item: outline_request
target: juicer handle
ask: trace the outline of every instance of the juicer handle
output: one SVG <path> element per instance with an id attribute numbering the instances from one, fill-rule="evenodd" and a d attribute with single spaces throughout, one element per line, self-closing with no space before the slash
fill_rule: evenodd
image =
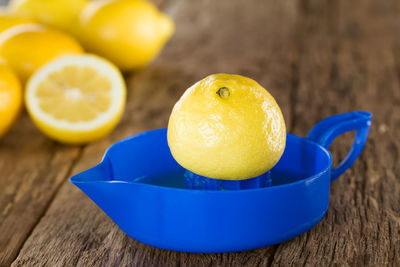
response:
<path id="1" fill-rule="evenodd" d="M 357 111 L 335 115 L 327 118 L 321 121 L 314 126 L 306 137 L 328 149 L 335 138 L 343 133 L 355 130 L 356 132 L 352 146 L 346 156 L 336 167 L 332 168 L 331 175 L 331 181 L 336 179 L 349 168 L 350 168 L 361 152 L 366 142 L 371 124 L 372 113 L 363 111 Z"/>

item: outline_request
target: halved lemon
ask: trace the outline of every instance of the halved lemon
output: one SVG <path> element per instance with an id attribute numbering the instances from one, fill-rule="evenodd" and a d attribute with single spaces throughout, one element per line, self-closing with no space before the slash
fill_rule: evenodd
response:
<path id="1" fill-rule="evenodd" d="M 99 57 L 85 54 L 87 55 L 71 55 L 58 58 L 46 64 L 33 74 L 28 83 L 26 89 L 25 100 L 28 112 L 36 125 L 44 134 L 60 142 L 70 144 L 82 144 L 97 140 L 107 135 L 117 124 L 122 116 L 126 99 L 126 87 L 120 71 L 111 63 Z"/>

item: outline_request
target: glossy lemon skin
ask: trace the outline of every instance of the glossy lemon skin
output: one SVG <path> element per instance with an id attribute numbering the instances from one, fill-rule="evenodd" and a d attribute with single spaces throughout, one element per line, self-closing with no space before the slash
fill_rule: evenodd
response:
<path id="1" fill-rule="evenodd" d="M 254 80 L 239 75 L 215 74 L 207 77 L 189 88 L 175 105 L 170 117 L 168 127 L 168 143 L 173 156 L 181 166 L 197 174 L 211 178 L 230 180 L 241 180 L 256 177 L 271 169 L 278 161 L 282 155 L 285 147 L 286 137 L 285 123 L 280 109 L 273 97 Z M 229 93 L 218 95 L 219 88 L 228 88 Z"/>
<path id="2" fill-rule="evenodd" d="M 88 0 L 12 0 L 9 4 L 8 9 L 14 14 L 25 18 L 32 19 L 38 22 L 73 33 L 77 25 L 77 19 L 82 9 L 88 2 Z"/>
<path id="3" fill-rule="evenodd" d="M 71 54 L 78 54 L 83 53 L 83 49 L 79 43 L 72 37 L 62 32 L 55 30 L 46 28 L 36 24 L 22 24 L 10 28 L 0 34 L 0 55 L 16 73 L 23 83 L 31 76 L 34 71 L 44 64 L 60 56 Z"/>
<path id="4" fill-rule="evenodd" d="M 34 21 L 29 19 L 17 17 L 11 15 L 6 13 L 3 11 L 4 12 L 0 12 L 0 33 L 9 28 L 13 26 L 19 25 L 21 24 L 34 23 Z"/>
<path id="5" fill-rule="evenodd" d="M 20 112 L 22 104 L 22 92 L 21 85 L 18 79 L 11 69 L 4 64 L 0 64 L 0 137 L 3 137 L 10 129 L 16 120 Z"/>
<path id="6" fill-rule="evenodd" d="M 143 67 L 150 63 L 157 55 L 174 32 L 174 25 L 172 20 L 161 12 L 150 2 L 139 0 L 129 0 L 101 1 L 90 2 L 83 10 L 80 17 L 80 23 L 79 38 L 86 50 L 100 55 L 110 60 L 122 70 L 130 70 Z"/>

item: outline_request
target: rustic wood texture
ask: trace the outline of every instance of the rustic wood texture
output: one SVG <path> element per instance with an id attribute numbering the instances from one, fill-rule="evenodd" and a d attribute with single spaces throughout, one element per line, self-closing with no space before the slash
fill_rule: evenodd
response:
<path id="1" fill-rule="evenodd" d="M 29 119 L 25 116 L 7 137 L 0 142 L 0 261 L 1 265 L 8 265 L 16 257 L 19 250 L 35 225 L 46 210 L 56 191 L 65 180 L 66 176 L 70 175 L 70 169 L 74 161 L 78 160 L 80 148 L 72 147 L 67 147 L 54 143 L 40 134 L 33 126 Z"/>
<path id="2" fill-rule="evenodd" d="M 173 17 L 177 25 L 176 34 L 156 61 L 147 68 L 127 76 L 128 90 L 128 104 L 122 122 L 109 137 L 84 147 L 65 147 L 49 140 L 39 134 L 25 114 L 14 130 L 0 144 L 0 265 L 27 266 L 234 266 L 277 266 L 298 265 L 315 266 L 340 265 L 400 266 L 400 143 L 397 138 L 400 133 L 400 3 L 394 0 L 380 1 L 312 0 L 272 1 L 185 1 L 171 0 L 160 3 L 161 8 Z M 96 164 L 108 146 L 121 138 L 147 130 L 166 126 L 172 106 L 187 87 L 209 74 L 217 72 L 237 73 L 254 78 L 274 95 L 283 111 L 289 131 L 304 136 L 319 119 L 338 113 L 355 110 L 369 110 L 375 114 L 369 140 L 364 151 L 353 167 L 332 184 L 329 210 L 322 221 L 310 231 L 290 241 L 266 248 L 238 253 L 212 254 L 191 254 L 160 250 L 140 243 L 128 237 L 93 203 L 78 189 L 68 182 L 67 178 Z M 335 141 L 332 148 L 336 162 L 345 155 L 353 136 L 349 134 Z"/>

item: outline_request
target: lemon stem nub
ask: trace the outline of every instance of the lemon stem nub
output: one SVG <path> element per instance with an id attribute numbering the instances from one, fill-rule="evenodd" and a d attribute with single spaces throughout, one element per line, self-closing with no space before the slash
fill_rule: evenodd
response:
<path id="1" fill-rule="evenodd" d="M 220 97 L 225 99 L 229 97 L 230 93 L 229 89 L 227 87 L 224 87 L 220 88 L 217 92 L 217 93 Z"/>

